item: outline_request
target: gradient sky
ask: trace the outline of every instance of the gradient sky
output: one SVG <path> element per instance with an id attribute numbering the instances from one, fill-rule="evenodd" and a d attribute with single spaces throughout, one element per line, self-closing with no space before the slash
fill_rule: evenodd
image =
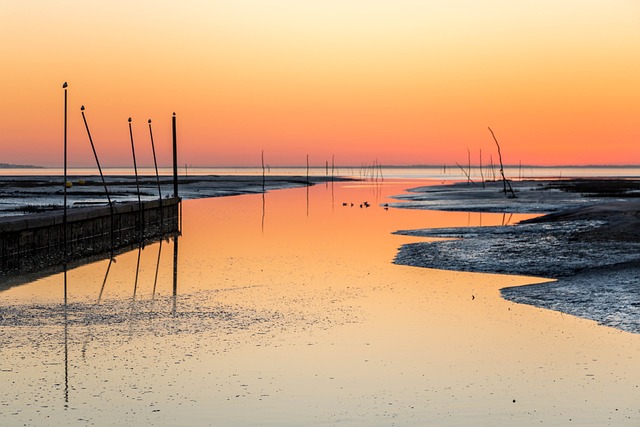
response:
<path id="1" fill-rule="evenodd" d="M 497 154 L 487 126 L 491 126 L 501 143 L 506 164 L 640 164 L 640 2 L 636 0 L 483 0 L 329 0 L 123 1 L 60 1 L 0 0 L 0 68 L 4 87 L 0 102 L 0 162 L 62 166 L 63 82 L 69 82 L 69 166 L 94 164 L 79 108 L 83 103 L 93 138 L 103 166 L 131 165 L 127 117 L 132 116 L 139 163 L 152 166 L 147 119 L 152 119 L 160 164 L 170 164 L 170 117 L 175 110 L 179 126 L 179 163 L 196 166 L 259 165 L 261 149 L 270 165 L 303 165 L 308 154 L 312 164 L 322 165 L 334 155 L 338 165 L 370 163 L 375 159 L 384 164 L 465 164 L 469 148 L 476 163 L 481 149 L 485 160 Z"/>

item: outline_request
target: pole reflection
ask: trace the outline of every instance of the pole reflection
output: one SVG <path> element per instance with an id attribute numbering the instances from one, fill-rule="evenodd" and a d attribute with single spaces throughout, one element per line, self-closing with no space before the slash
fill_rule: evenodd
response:
<path id="1" fill-rule="evenodd" d="M 105 296 L 110 275 L 116 274 L 116 279 L 124 272 L 113 268 L 116 261 L 115 255 L 111 252 L 99 289 L 97 298 L 94 303 L 86 304 L 81 303 L 84 288 L 78 288 L 78 303 L 70 304 L 69 299 L 73 293 L 73 270 L 84 266 L 76 265 L 70 269 L 67 263 L 63 263 L 63 297 L 62 312 L 64 372 L 63 407 L 69 408 L 72 377 L 70 370 L 74 345 L 73 337 L 80 333 L 84 336 L 78 349 L 82 360 L 86 360 L 87 350 L 96 338 L 100 338 L 100 334 L 96 334 L 94 329 L 102 326 L 101 322 L 113 322 L 117 324 L 127 317 L 129 321 L 129 338 L 133 334 L 135 327 L 134 322 L 136 318 L 136 305 L 145 304 L 140 295 L 142 279 L 141 269 L 144 245 L 140 243 L 137 247 L 137 252 L 135 264 L 135 278 L 133 282 L 133 292 L 127 299 L 117 296 L 110 298 L 109 303 L 105 302 Z M 176 316 L 178 309 L 177 304 L 179 241 L 179 233 L 172 234 L 174 249 L 172 260 L 173 266 L 171 300 L 171 315 Z M 154 309 L 153 305 L 162 282 L 159 272 L 162 258 L 163 239 L 159 239 L 158 244 L 158 250 L 156 259 L 153 286 L 149 300 L 151 304 L 147 307 L 152 317 Z M 87 327 L 83 330 L 79 329 L 74 333 L 71 326 L 79 321 Z M 118 254 L 124 260 L 136 250 L 132 249 Z M 88 285 L 86 277 L 80 274 L 83 279 L 81 285 Z M 130 311 L 122 304 L 129 299 Z M 111 318 L 115 316 L 115 320 L 102 320 Z M 120 309 L 120 313 L 111 311 Z M 126 259 L 123 264 L 128 267 Z"/>
<path id="2" fill-rule="evenodd" d="M 69 378 L 68 359 L 69 361 L 68 352 L 68 315 L 67 272 L 67 264 L 65 261 L 63 264 L 63 276 L 64 284 L 63 288 L 64 292 L 64 357 L 64 402 L 64 407 L 67 408 L 69 400 Z"/>
<path id="3" fill-rule="evenodd" d="M 173 265 L 173 302 L 172 313 L 174 317 L 176 316 L 177 306 L 177 299 L 178 277 L 178 261 L 179 247 L 178 245 L 179 235 L 177 232 L 174 236 L 174 242 Z"/>

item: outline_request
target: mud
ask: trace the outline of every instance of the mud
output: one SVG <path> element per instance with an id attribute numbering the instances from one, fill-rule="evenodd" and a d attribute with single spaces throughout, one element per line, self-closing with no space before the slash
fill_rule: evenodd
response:
<path id="1" fill-rule="evenodd" d="M 410 230 L 398 231 L 397 234 L 447 239 L 403 245 L 394 262 L 407 265 L 450 270 L 521 275 L 549 278 L 549 283 L 501 289 L 502 296 L 509 300 L 555 310 L 593 320 L 601 324 L 640 334 L 640 204 L 637 199 L 638 181 L 576 180 L 577 181 L 513 183 L 517 197 L 509 198 L 499 191 L 499 182 L 484 189 L 459 184 L 447 187 L 413 189 L 411 195 L 401 198 L 409 203 L 397 205 L 411 208 L 492 212 L 551 213 L 513 226 Z"/>

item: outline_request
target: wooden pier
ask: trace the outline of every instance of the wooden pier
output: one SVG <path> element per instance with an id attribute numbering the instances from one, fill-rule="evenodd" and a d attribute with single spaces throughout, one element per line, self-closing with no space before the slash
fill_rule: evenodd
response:
<path id="1" fill-rule="evenodd" d="M 0 273 L 25 273 L 99 254 L 112 252 L 129 245 L 180 231 L 180 218 L 181 198 L 168 198 L 149 201 L 118 203 L 92 207 L 67 209 L 66 237 L 63 210 L 43 213 L 0 218 Z"/>

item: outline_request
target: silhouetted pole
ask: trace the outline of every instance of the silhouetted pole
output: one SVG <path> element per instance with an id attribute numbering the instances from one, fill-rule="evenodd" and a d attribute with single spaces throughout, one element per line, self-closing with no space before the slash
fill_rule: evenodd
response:
<path id="1" fill-rule="evenodd" d="M 261 155 L 262 173 L 262 191 L 264 194 L 265 190 L 265 171 L 264 154 L 264 150 L 262 150 Z"/>
<path id="2" fill-rule="evenodd" d="M 151 123 L 152 123 L 151 119 L 148 120 L 148 121 L 150 136 L 151 143 L 153 156 L 156 175 L 157 183 L 159 194 L 159 198 L 162 199 L 161 189 L 158 170 L 156 155 L 154 142 Z"/>
<path id="3" fill-rule="evenodd" d="M 152 150 L 155 170 L 158 189 L 159 194 L 160 210 L 160 233 L 162 233 L 163 227 L 163 215 L 162 196 L 158 170 L 154 141 L 152 131 L 151 119 L 149 119 L 148 122 Z"/>
<path id="4" fill-rule="evenodd" d="M 109 192 L 106 183 L 99 161 L 92 138 L 90 132 L 85 115 L 84 110 L 85 108 L 83 104 L 81 107 L 81 112 L 85 126 L 92 149 L 96 162 L 103 184 L 110 208 L 111 218 L 111 246 L 113 249 L 114 243 L 114 214 L 112 202 L 110 198 Z"/>
<path id="5" fill-rule="evenodd" d="M 132 119 L 130 116 L 128 119 L 128 123 L 130 135 L 131 144 L 133 161 L 135 178 L 137 191 L 138 205 L 140 222 L 140 226 L 142 233 L 144 233 L 143 214 L 141 199 L 140 192 L 139 182 L 137 170 L 137 165 L 135 152 L 134 141 L 132 131 Z"/>
<path id="6" fill-rule="evenodd" d="M 67 82 L 64 82 L 62 86 L 64 90 L 64 117 L 63 146 L 64 144 L 63 153 L 64 174 L 63 189 L 64 198 L 63 205 L 63 248 L 64 252 L 63 257 L 63 262 L 66 263 L 67 259 L 67 120 Z"/>
<path id="7" fill-rule="evenodd" d="M 334 181 L 335 165 L 335 155 L 332 155 L 331 173 L 331 178 L 332 182 Z"/>
<path id="8" fill-rule="evenodd" d="M 500 164 L 500 171 L 503 181 L 503 188 L 505 196 L 507 193 L 507 186 L 508 186 L 511 193 L 514 198 L 516 198 L 516 196 L 509 182 L 506 178 L 504 173 L 504 169 L 502 159 L 501 153 L 500 146 L 496 137 L 494 133 L 490 127 L 488 127 L 489 130 L 497 146 Z"/>
<path id="9" fill-rule="evenodd" d="M 174 111 L 172 118 L 172 128 L 173 150 L 173 179 L 174 193 L 174 197 L 179 197 L 178 192 L 178 178 L 177 147 L 177 143 L 176 120 L 176 114 Z"/>
<path id="10" fill-rule="evenodd" d="M 85 115 L 84 111 L 85 109 L 84 104 L 81 108 L 81 112 L 90 143 L 92 150 L 103 184 L 104 189 L 108 200 L 110 207 L 112 204 L 109 193 L 106 183 L 99 161 L 92 138 L 90 132 Z"/>

